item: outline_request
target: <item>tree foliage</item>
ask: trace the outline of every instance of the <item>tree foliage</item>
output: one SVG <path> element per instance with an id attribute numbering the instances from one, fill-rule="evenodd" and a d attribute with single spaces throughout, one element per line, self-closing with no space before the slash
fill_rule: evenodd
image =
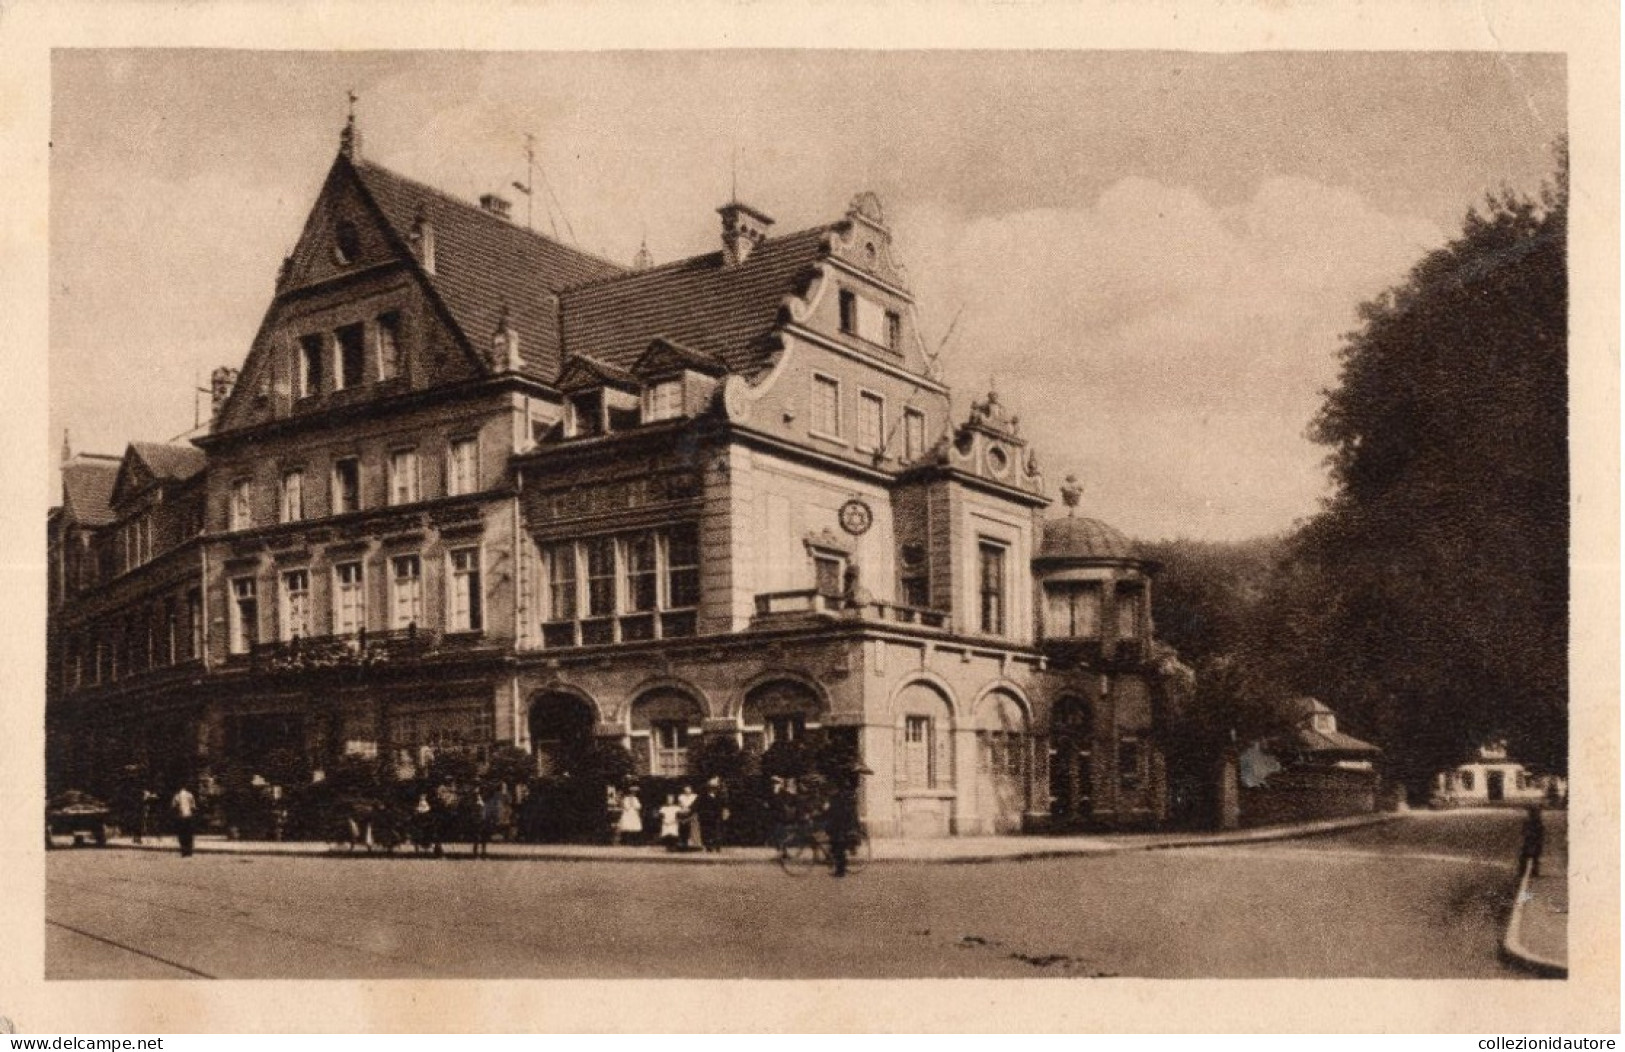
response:
<path id="1" fill-rule="evenodd" d="M 1378 725 L 1400 772 L 1415 782 L 1490 737 L 1505 736 L 1518 756 L 1549 769 L 1562 769 L 1566 757 L 1569 488 L 1567 390 L 1566 172 L 1537 199 L 1503 193 L 1468 215 L 1461 235 L 1417 264 L 1406 282 L 1361 308 L 1362 327 L 1344 342 L 1341 376 L 1311 428 L 1311 438 L 1331 448 L 1329 462 L 1338 491 L 1327 507 L 1297 538 L 1295 557 L 1321 600 L 1304 612 L 1313 622 L 1305 655 L 1337 676 L 1336 703 Z"/>
<path id="2" fill-rule="evenodd" d="M 1148 553 L 1165 563 L 1155 591 L 1158 630 L 1199 673 L 1197 700 L 1185 730 L 1208 741 L 1263 718 L 1272 702 L 1298 694 L 1317 695 L 1337 710 L 1342 724 L 1384 746 L 1389 774 L 1417 786 L 1486 740 L 1504 736 L 1516 757 L 1548 771 L 1567 767 L 1568 499 L 1566 172 L 1558 176 L 1537 198 L 1502 193 L 1468 214 L 1459 237 L 1421 259 L 1402 283 L 1360 308 L 1361 326 L 1344 339 L 1340 378 L 1310 428 L 1310 438 L 1327 446 L 1335 493 L 1321 512 L 1288 538 L 1229 545 L 1166 542 Z"/>

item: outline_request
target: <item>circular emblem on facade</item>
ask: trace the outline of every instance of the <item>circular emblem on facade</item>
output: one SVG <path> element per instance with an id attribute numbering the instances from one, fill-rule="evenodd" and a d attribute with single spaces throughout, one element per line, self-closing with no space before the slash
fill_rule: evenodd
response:
<path id="1" fill-rule="evenodd" d="M 861 500 L 855 498 L 846 502 L 839 511 L 839 523 L 845 531 L 855 536 L 864 534 L 872 526 L 873 514 L 869 506 Z"/>

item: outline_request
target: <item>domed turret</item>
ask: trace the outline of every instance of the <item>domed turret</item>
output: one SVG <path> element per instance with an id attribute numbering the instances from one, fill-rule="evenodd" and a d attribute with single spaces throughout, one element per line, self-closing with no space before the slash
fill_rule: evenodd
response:
<path id="1" fill-rule="evenodd" d="M 1085 517 L 1068 517 L 1048 520 L 1043 523 L 1043 533 L 1037 557 L 1041 560 L 1091 561 L 1096 560 L 1138 560 L 1138 554 L 1129 540 L 1121 531 L 1099 520 Z"/>

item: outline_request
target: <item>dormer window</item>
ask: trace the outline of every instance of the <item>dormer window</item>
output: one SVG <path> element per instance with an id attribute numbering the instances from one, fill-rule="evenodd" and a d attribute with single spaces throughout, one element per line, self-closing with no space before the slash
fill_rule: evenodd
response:
<path id="1" fill-rule="evenodd" d="M 683 384 L 681 379 L 670 379 L 653 384 L 646 392 L 646 404 L 645 419 L 650 422 L 675 418 L 682 415 L 683 407 Z"/>
<path id="2" fill-rule="evenodd" d="M 569 399 L 570 419 L 570 428 L 572 437 L 586 437 L 603 433 L 602 404 L 602 390 L 593 390 L 574 395 Z"/>

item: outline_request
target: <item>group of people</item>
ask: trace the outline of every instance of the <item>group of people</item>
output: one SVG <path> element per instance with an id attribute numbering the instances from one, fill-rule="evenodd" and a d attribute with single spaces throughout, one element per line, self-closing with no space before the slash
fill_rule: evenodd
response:
<path id="1" fill-rule="evenodd" d="M 720 852 L 726 839 L 726 828 L 730 815 L 726 792 L 719 778 L 711 778 L 700 793 L 696 793 L 692 786 L 685 785 L 680 793 L 669 793 L 656 812 L 658 823 L 657 839 L 669 851 L 689 851 Z M 630 786 L 619 794 L 611 786 L 608 801 L 611 814 L 612 843 L 640 842 L 645 834 L 645 817 L 636 786 Z"/>
<path id="2" fill-rule="evenodd" d="M 437 857 L 444 856 L 444 845 L 447 840 L 465 837 L 470 841 L 472 857 L 489 858 L 489 844 L 498 834 L 511 841 L 513 834 L 514 800 L 508 786 L 503 783 L 478 785 L 466 792 L 460 792 L 448 779 L 430 791 L 420 793 L 413 809 L 411 831 L 413 846 L 420 853 L 430 853 Z"/>

